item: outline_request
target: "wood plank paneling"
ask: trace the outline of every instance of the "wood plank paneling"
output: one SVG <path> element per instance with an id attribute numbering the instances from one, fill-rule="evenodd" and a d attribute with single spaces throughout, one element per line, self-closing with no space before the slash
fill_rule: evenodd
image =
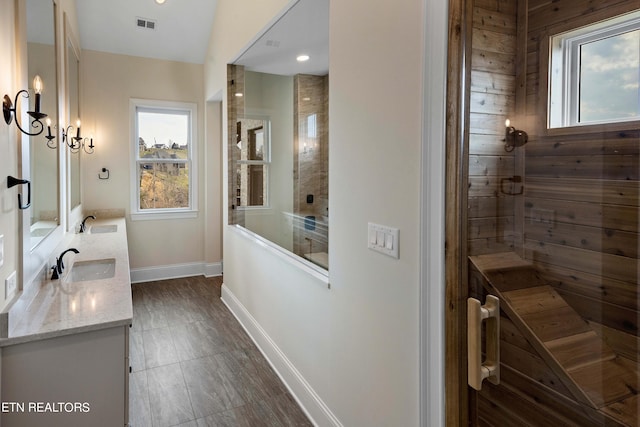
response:
<path id="1" fill-rule="evenodd" d="M 516 42 L 515 31 L 510 33 L 505 31 L 501 32 L 492 31 L 484 29 L 480 26 L 474 26 L 473 33 L 473 48 L 479 51 L 490 52 L 504 54 L 515 56 L 516 48 Z"/>
<path id="2" fill-rule="evenodd" d="M 527 157 L 526 164 L 526 176 L 542 176 L 558 178 L 566 177 L 571 178 L 581 177 L 591 179 L 624 180 L 629 180 L 638 181 L 640 169 L 640 164 L 637 153 L 633 155 L 607 156 L 553 156 Z"/>
<path id="3" fill-rule="evenodd" d="M 469 200 L 468 205 L 468 214 L 470 218 L 482 218 L 503 217 L 511 215 L 513 212 L 513 207 L 514 203 L 513 198 L 501 197 L 483 197 L 479 198 L 474 198 Z"/>
<path id="4" fill-rule="evenodd" d="M 629 334 L 616 329 L 605 326 L 595 322 L 589 322 L 590 326 L 594 329 L 615 352 L 615 353 L 628 359 L 638 364 L 640 356 L 640 339 L 638 336 Z"/>
<path id="5" fill-rule="evenodd" d="M 526 196 L 533 198 L 555 199 L 594 203 L 625 205 L 636 207 L 639 205 L 640 197 L 640 184 L 636 181 L 621 180 L 613 181 L 609 180 L 587 179 L 563 178 L 533 177 L 527 176 L 526 183 Z"/>
<path id="6" fill-rule="evenodd" d="M 471 74 L 471 85 L 470 89 L 472 93 L 490 93 L 508 96 L 513 96 L 513 89 L 515 86 L 515 76 L 495 73 L 484 71 L 474 70 Z"/>
<path id="7" fill-rule="evenodd" d="M 501 115 L 507 115 L 513 110 L 515 103 L 514 97 L 499 94 L 485 93 L 472 92 L 470 98 L 470 111 L 473 113 L 483 113 Z"/>
<path id="8" fill-rule="evenodd" d="M 516 17 L 511 13 L 505 13 L 480 7 L 474 7 L 473 10 L 474 29 L 486 30 L 511 35 L 515 34 L 516 28 Z"/>
<path id="9" fill-rule="evenodd" d="M 533 260 L 537 263 L 543 263 L 563 267 L 570 266 L 578 271 L 582 271 L 587 273 L 630 283 L 637 283 L 637 275 L 639 264 L 637 259 L 624 257 L 596 252 L 538 241 L 525 240 L 526 258 Z"/>
<path id="10" fill-rule="evenodd" d="M 525 239 L 540 241 L 579 248 L 587 250 L 634 258 L 638 258 L 639 236 L 635 233 L 597 227 L 592 227 L 556 222 L 553 224 L 544 223 L 533 218 L 529 218 Z"/>
<path id="11" fill-rule="evenodd" d="M 535 354 L 531 353 L 509 343 L 501 341 L 501 363 L 514 369 L 539 383 L 544 385 L 561 394 L 568 397 L 573 396 L 569 391 L 541 358 Z"/>
<path id="12" fill-rule="evenodd" d="M 513 175 L 514 159 L 512 156 L 489 156 L 469 155 L 469 176 L 509 176 Z"/>
<path id="13" fill-rule="evenodd" d="M 598 274 L 592 274 L 572 269 L 559 265 L 554 265 L 541 263 L 537 263 L 536 267 L 542 271 L 542 273 L 552 281 L 554 287 L 561 291 L 565 291 L 591 298 L 595 300 L 604 302 L 632 309 L 637 308 L 638 294 L 638 287 L 636 282 L 629 282 L 617 280 L 609 278 L 604 278 Z"/>
<path id="14" fill-rule="evenodd" d="M 584 319 L 636 336 L 638 335 L 638 319 L 637 312 L 634 310 L 588 298 L 581 295 L 568 292 L 559 289 L 558 291 L 563 297 Z"/>
<path id="15" fill-rule="evenodd" d="M 501 53 L 484 51 L 479 49 L 472 49 L 472 60 L 474 69 L 482 71 L 495 72 L 500 74 L 515 75 L 515 57 L 511 54 Z"/>
<path id="16" fill-rule="evenodd" d="M 512 232 L 513 228 L 512 222 L 514 218 L 508 217 L 471 218 L 469 221 L 468 235 L 470 239 L 475 239 L 500 236 L 506 237 L 506 233 Z"/>
<path id="17" fill-rule="evenodd" d="M 529 19 L 529 31 L 541 30 L 550 26 L 562 24 L 569 24 L 573 22 L 596 22 L 608 16 L 614 16 L 630 10 L 629 6 L 633 3 L 625 0 L 598 0 L 597 2 L 593 0 L 566 0 L 562 1 L 554 1 L 540 5 L 540 7 L 530 8 Z M 576 27 L 581 26 L 577 23 Z"/>
<path id="18" fill-rule="evenodd" d="M 554 199 L 532 198 L 526 198 L 525 203 L 525 217 L 534 220 L 543 213 L 551 217 L 554 222 L 570 223 L 587 226 L 600 227 L 613 230 L 622 230 L 632 232 L 637 230 L 639 217 L 637 208 L 632 206 L 613 205 L 602 205 L 591 203 L 567 201 L 563 201 Z"/>
<path id="19" fill-rule="evenodd" d="M 576 156 L 599 155 L 637 155 L 639 150 L 638 145 L 640 138 L 640 131 L 630 129 L 625 131 L 594 133 L 596 134 L 578 134 L 570 136 L 561 136 L 550 138 L 543 138 L 531 139 L 530 143 L 526 146 L 527 157 L 548 156 Z"/>

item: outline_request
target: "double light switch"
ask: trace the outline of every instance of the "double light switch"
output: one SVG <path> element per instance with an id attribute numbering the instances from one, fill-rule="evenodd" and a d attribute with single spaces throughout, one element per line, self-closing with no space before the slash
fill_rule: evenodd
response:
<path id="1" fill-rule="evenodd" d="M 372 223 L 368 223 L 368 248 L 373 250 L 395 258 L 399 258 L 399 229 Z"/>

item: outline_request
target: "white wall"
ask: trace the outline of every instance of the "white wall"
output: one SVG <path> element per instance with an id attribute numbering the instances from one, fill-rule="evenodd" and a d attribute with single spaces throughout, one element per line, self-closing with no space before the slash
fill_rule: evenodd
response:
<path id="1" fill-rule="evenodd" d="M 323 280 L 231 227 L 224 226 L 225 298 L 266 351 L 315 421 L 322 425 L 341 424 L 347 426 L 417 425 L 419 421 L 419 315 L 420 260 L 419 251 L 422 117 L 423 17 L 421 1 L 373 2 L 362 0 L 331 1 L 330 18 L 330 170 L 330 290 Z M 369 221 L 400 228 L 400 260 L 389 258 L 367 249 L 367 225 Z M 269 19 L 244 21 L 230 4 L 233 0 L 220 0 L 215 23 L 224 22 L 225 42 L 238 33 L 242 41 L 252 32 L 258 32 Z M 236 57 L 214 37 L 210 47 L 210 57 L 219 56 L 206 67 L 208 94 L 224 90 L 225 83 L 221 60 Z M 267 2 L 275 9 L 284 2 Z M 231 45 L 245 46 L 240 42 Z"/>
<path id="2" fill-rule="evenodd" d="M 127 226 L 131 269 L 136 269 L 204 262 L 204 217 L 205 213 L 204 192 L 204 130 L 203 65 L 127 56 L 84 50 L 82 56 L 82 98 L 83 134 L 94 134 L 95 154 L 83 156 L 83 210 L 88 213 L 102 209 L 122 209 L 130 213 L 130 128 L 129 99 L 133 98 L 193 102 L 197 104 L 197 138 L 199 183 L 198 204 L 200 211 L 197 218 L 176 220 L 127 221 Z M 99 180 L 98 175 L 103 166 L 110 170 L 110 180 Z"/>

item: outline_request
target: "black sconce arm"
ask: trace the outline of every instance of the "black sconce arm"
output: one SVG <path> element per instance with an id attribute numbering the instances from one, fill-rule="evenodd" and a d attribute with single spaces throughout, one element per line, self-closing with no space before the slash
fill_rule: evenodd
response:
<path id="1" fill-rule="evenodd" d="M 14 102 L 12 103 L 10 98 L 6 94 L 3 99 L 3 111 L 5 122 L 9 125 L 12 121 L 14 115 L 16 125 L 21 132 L 29 136 L 36 136 L 41 134 L 44 130 L 44 126 L 40 119 L 47 117 L 47 114 L 36 111 L 29 111 L 26 113 L 33 118 L 31 125 L 37 131 L 33 133 L 24 130 L 19 123 L 16 108 L 18 102 L 18 98 L 22 93 L 24 98 L 29 98 L 29 92 L 26 90 L 21 90 L 16 95 Z"/>

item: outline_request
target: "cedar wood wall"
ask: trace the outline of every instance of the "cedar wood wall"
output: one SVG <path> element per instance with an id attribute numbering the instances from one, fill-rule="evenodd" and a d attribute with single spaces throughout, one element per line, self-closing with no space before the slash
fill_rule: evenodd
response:
<path id="1" fill-rule="evenodd" d="M 534 0 L 472 0 L 473 26 L 471 37 L 471 66 L 469 100 L 468 170 L 468 255 L 513 251 L 530 260 L 547 276 L 557 282 L 557 290 L 605 339 L 617 353 L 638 362 L 638 215 L 640 167 L 638 163 L 639 139 L 638 121 L 625 126 L 604 126 L 591 133 L 580 128 L 553 135 L 546 131 L 546 96 L 547 43 L 549 35 L 640 8 L 640 1 Z M 598 425 L 604 420 L 597 414 L 584 415 L 583 410 L 569 398 L 570 394 L 548 368 L 508 319 L 502 316 L 503 386 L 485 385 L 474 405 L 480 425 L 491 425 L 490 418 L 497 416 L 504 422 L 521 423 L 523 414 L 529 422 Z M 529 144 L 510 152 L 503 150 L 504 124 L 506 118 L 529 133 Z M 503 180 L 516 175 L 523 176 L 524 195 L 507 195 L 519 192 L 521 186 Z"/>

